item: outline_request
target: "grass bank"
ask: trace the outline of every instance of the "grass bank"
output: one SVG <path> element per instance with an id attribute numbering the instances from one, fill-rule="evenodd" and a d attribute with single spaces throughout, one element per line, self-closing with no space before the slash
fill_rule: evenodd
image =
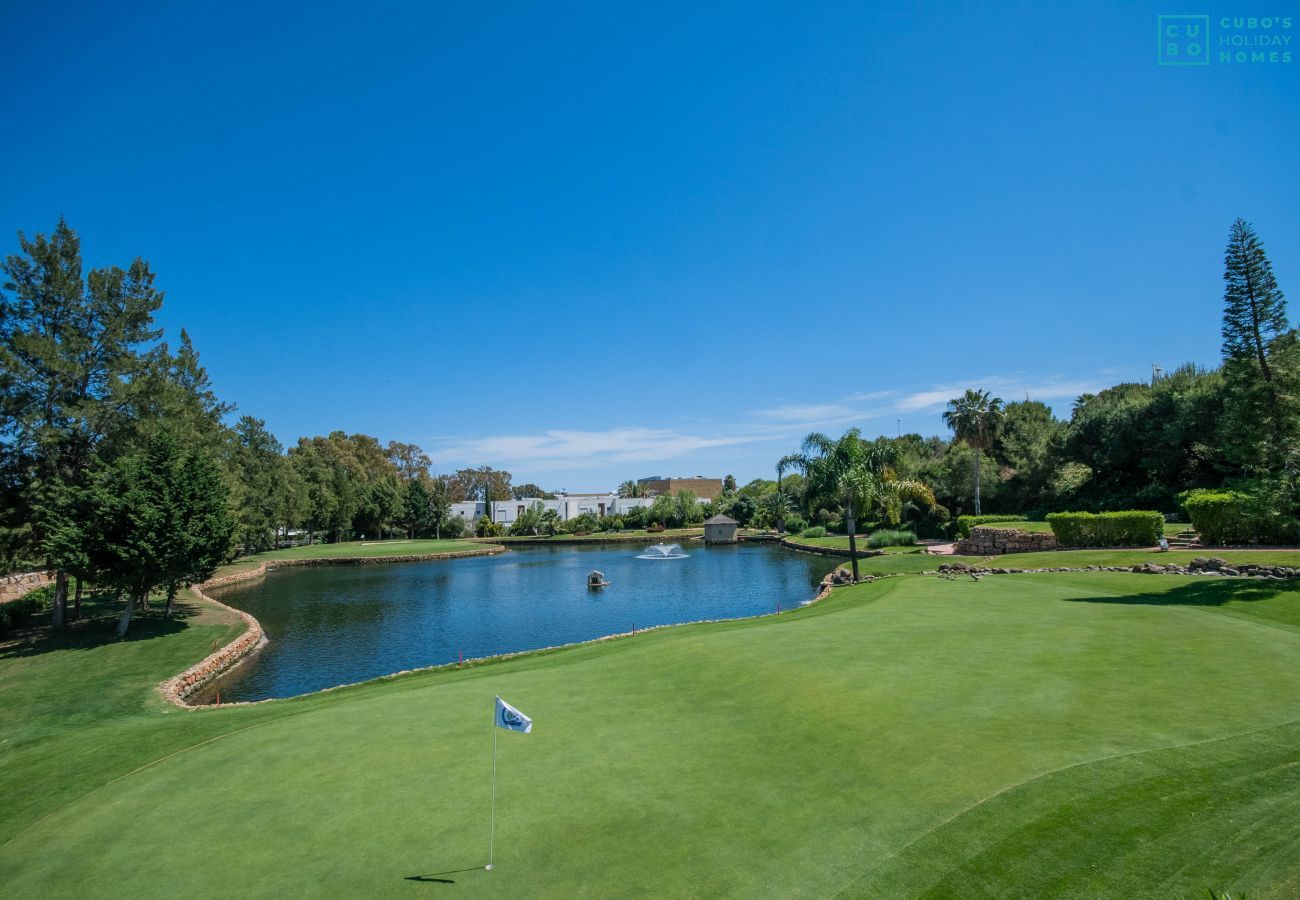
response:
<path id="1" fill-rule="evenodd" d="M 438 554 L 482 550 L 484 544 L 474 540 L 395 539 L 383 541 L 355 541 L 330 544 L 315 544 L 277 550 L 242 557 L 217 570 L 216 578 L 252 569 L 265 562 L 282 560 L 371 558 Z"/>
<path id="2" fill-rule="evenodd" d="M 1294 896 L 1300 879 L 1300 595 L 1291 583 L 1072 573 L 963 581 L 899 578 L 838 590 L 824 603 L 779 617 L 672 629 L 462 670 L 444 670 L 253 707 L 181 712 L 157 701 L 152 685 L 229 635 L 231 624 L 209 608 L 191 607 L 170 627 L 147 616 L 135 639 L 118 643 L 97 632 L 0 649 L 0 791 L 0 880 L 8 896 L 427 896 L 431 889 L 477 896 L 1127 896 L 1203 895 L 1207 887 L 1260 897 Z M 499 693 L 536 719 L 533 735 L 500 735 L 496 871 L 485 872 L 491 698 Z"/>

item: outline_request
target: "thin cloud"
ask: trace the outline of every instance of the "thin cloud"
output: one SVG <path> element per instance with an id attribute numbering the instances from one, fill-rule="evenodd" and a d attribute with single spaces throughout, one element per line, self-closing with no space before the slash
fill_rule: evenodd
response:
<path id="1" fill-rule="evenodd" d="M 550 430 L 535 434 L 513 434 L 488 436 L 445 445 L 429 452 L 435 462 L 454 463 L 472 461 L 494 465 L 523 466 L 538 469 L 570 467 L 584 463 L 598 461 L 604 463 L 666 461 L 705 449 L 743 444 L 768 439 L 760 434 L 709 435 L 687 434 L 665 429 L 625 427 L 606 431 Z"/>
<path id="2" fill-rule="evenodd" d="M 849 418 L 868 418 L 881 414 L 878 410 L 867 409 L 857 405 L 865 401 L 879 400 L 893 395 L 894 391 L 882 390 L 869 392 L 858 392 L 831 402 L 795 404 L 787 404 L 751 411 L 749 415 L 785 422 L 800 422 L 810 424 L 824 423 Z"/>
<path id="3" fill-rule="evenodd" d="M 1012 401 L 1022 399 L 1025 391 L 1035 400 L 1070 399 L 1106 386 L 1092 381 L 998 375 L 906 394 L 888 390 L 860 392 L 822 402 L 786 403 L 747 412 L 746 419 L 730 423 L 690 421 L 686 430 L 628 425 L 607 430 L 551 429 L 534 433 L 515 433 L 433 440 L 428 452 L 435 463 L 446 465 L 489 465 L 513 470 L 556 471 L 625 463 L 668 463 L 714 449 L 780 441 L 796 441 L 809 432 L 863 423 L 872 419 L 939 409 L 974 384 Z"/>
<path id="4" fill-rule="evenodd" d="M 752 414 L 761 417 L 784 421 L 814 421 L 822 419 L 838 418 L 855 414 L 855 410 L 847 406 L 836 404 L 810 404 L 808 405 L 789 405 L 754 411 Z"/>
<path id="5" fill-rule="evenodd" d="M 1082 394 L 1097 392 L 1106 386 L 1094 381 L 1077 380 L 1069 381 L 1028 381 L 1005 376 L 998 376 L 976 380 L 965 385 L 951 385 L 933 390 L 916 392 L 900 398 L 895 405 L 900 412 L 916 412 L 945 406 L 950 400 L 961 395 L 967 388 L 972 386 L 998 394 L 1005 394 L 1004 400 L 1011 402 L 1022 400 L 1027 396 L 1030 400 L 1072 399 Z"/>

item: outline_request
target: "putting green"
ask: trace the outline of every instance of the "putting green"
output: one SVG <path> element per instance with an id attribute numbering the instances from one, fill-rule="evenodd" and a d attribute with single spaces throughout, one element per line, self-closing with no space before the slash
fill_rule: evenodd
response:
<path id="1" fill-rule="evenodd" d="M 1300 594 L 1287 583 L 1107 574 L 992 576 L 978 582 L 904 576 L 837 592 L 817 608 L 748 622 L 686 627 L 464 670 L 419 675 L 283 702 L 211 711 L 162 713 L 152 699 L 60 733 L 54 725 L 0 756 L 0 783 L 21 796 L 1 819 L 0 880 L 7 896 L 424 895 L 446 889 L 463 894 L 537 896 L 1178 896 L 1212 889 L 1281 897 L 1300 893 Z M 536 720 L 533 735 L 500 733 L 496 870 L 485 873 L 492 699 L 498 693 Z M 72 785 L 50 800 L 48 786 L 61 778 Z M 183 640 L 184 631 L 138 645 Z M 83 653 L 124 652 L 115 644 Z"/>

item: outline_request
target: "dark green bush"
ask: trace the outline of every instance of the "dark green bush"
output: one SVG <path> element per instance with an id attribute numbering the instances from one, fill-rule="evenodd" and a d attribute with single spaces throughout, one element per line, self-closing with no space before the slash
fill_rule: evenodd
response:
<path id="1" fill-rule="evenodd" d="M 1050 513 L 1047 519 L 1059 544 L 1064 547 L 1106 547 L 1149 546 L 1157 543 L 1163 533 L 1164 518 L 1161 513 L 1153 511 L 1117 511 L 1100 513 L 1078 512 Z"/>
<path id="2" fill-rule="evenodd" d="M 1268 543 L 1295 544 L 1298 539 L 1298 523 L 1271 508 L 1265 499 L 1253 494 L 1236 491 L 1197 489 L 1181 494 L 1180 499 L 1203 543 L 1211 545 L 1234 545 Z"/>
<path id="3" fill-rule="evenodd" d="M 31 592 L 19 599 L 0 604 L 0 634 L 6 633 L 29 623 L 33 617 L 41 612 L 45 604 L 45 599 L 51 593 L 50 589 L 39 589 Z"/>
<path id="4" fill-rule="evenodd" d="M 957 517 L 957 537 L 962 538 L 969 537 L 971 530 L 976 526 L 989 524 L 1026 521 L 1026 517 L 1022 515 L 1006 515 L 990 514 L 988 515 L 962 515 Z"/>
<path id="5" fill-rule="evenodd" d="M 792 534 L 799 534 L 808 527 L 808 523 L 801 517 L 797 515 L 792 515 L 785 518 L 784 523 L 786 532 Z"/>
<path id="6" fill-rule="evenodd" d="M 596 515 L 591 512 L 583 512 L 559 525 L 559 532 L 565 534 L 574 534 L 593 533 L 600 530 L 600 523 Z"/>
<path id="7" fill-rule="evenodd" d="M 913 546 L 916 542 L 916 535 L 911 531 L 896 529 L 881 529 L 873 532 L 867 538 L 867 546 L 873 549 L 886 547 L 905 546 Z"/>

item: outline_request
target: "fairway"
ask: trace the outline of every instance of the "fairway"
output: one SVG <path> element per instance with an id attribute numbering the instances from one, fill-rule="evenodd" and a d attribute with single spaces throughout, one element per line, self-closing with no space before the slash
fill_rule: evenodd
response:
<path id="1" fill-rule="evenodd" d="M 0 880 L 7 896 L 576 896 L 1179 896 L 1228 889 L 1254 897 L 1294 897 L 1300 885 L 1300 595 L 1290 583 L 1074 573 L 947 581 L 913 576 L 838 590 L 824 603 L 781 617 L 678 628 L 467 669 L 433 672 L 260 706 L 191 712 L 162 709 L 148 681 L 171 673 L 160 649 L 192 630 L 78 652 L 132 657 L 134 693 L 79 730 L 46 719 L 37 729 L 9 718 L 18 739 L 0 746 L 0 781 L 10 802 L 0 824 Z M 500 734 L 496 871 L 474 870 L 486 861 L 491 702 L 498 693 L 535 719 L 533 735 Z M 0 697 L 6 706 L 23 701 L 17 680 L 52 679 L 71 653 L 0 659 Z"/>

